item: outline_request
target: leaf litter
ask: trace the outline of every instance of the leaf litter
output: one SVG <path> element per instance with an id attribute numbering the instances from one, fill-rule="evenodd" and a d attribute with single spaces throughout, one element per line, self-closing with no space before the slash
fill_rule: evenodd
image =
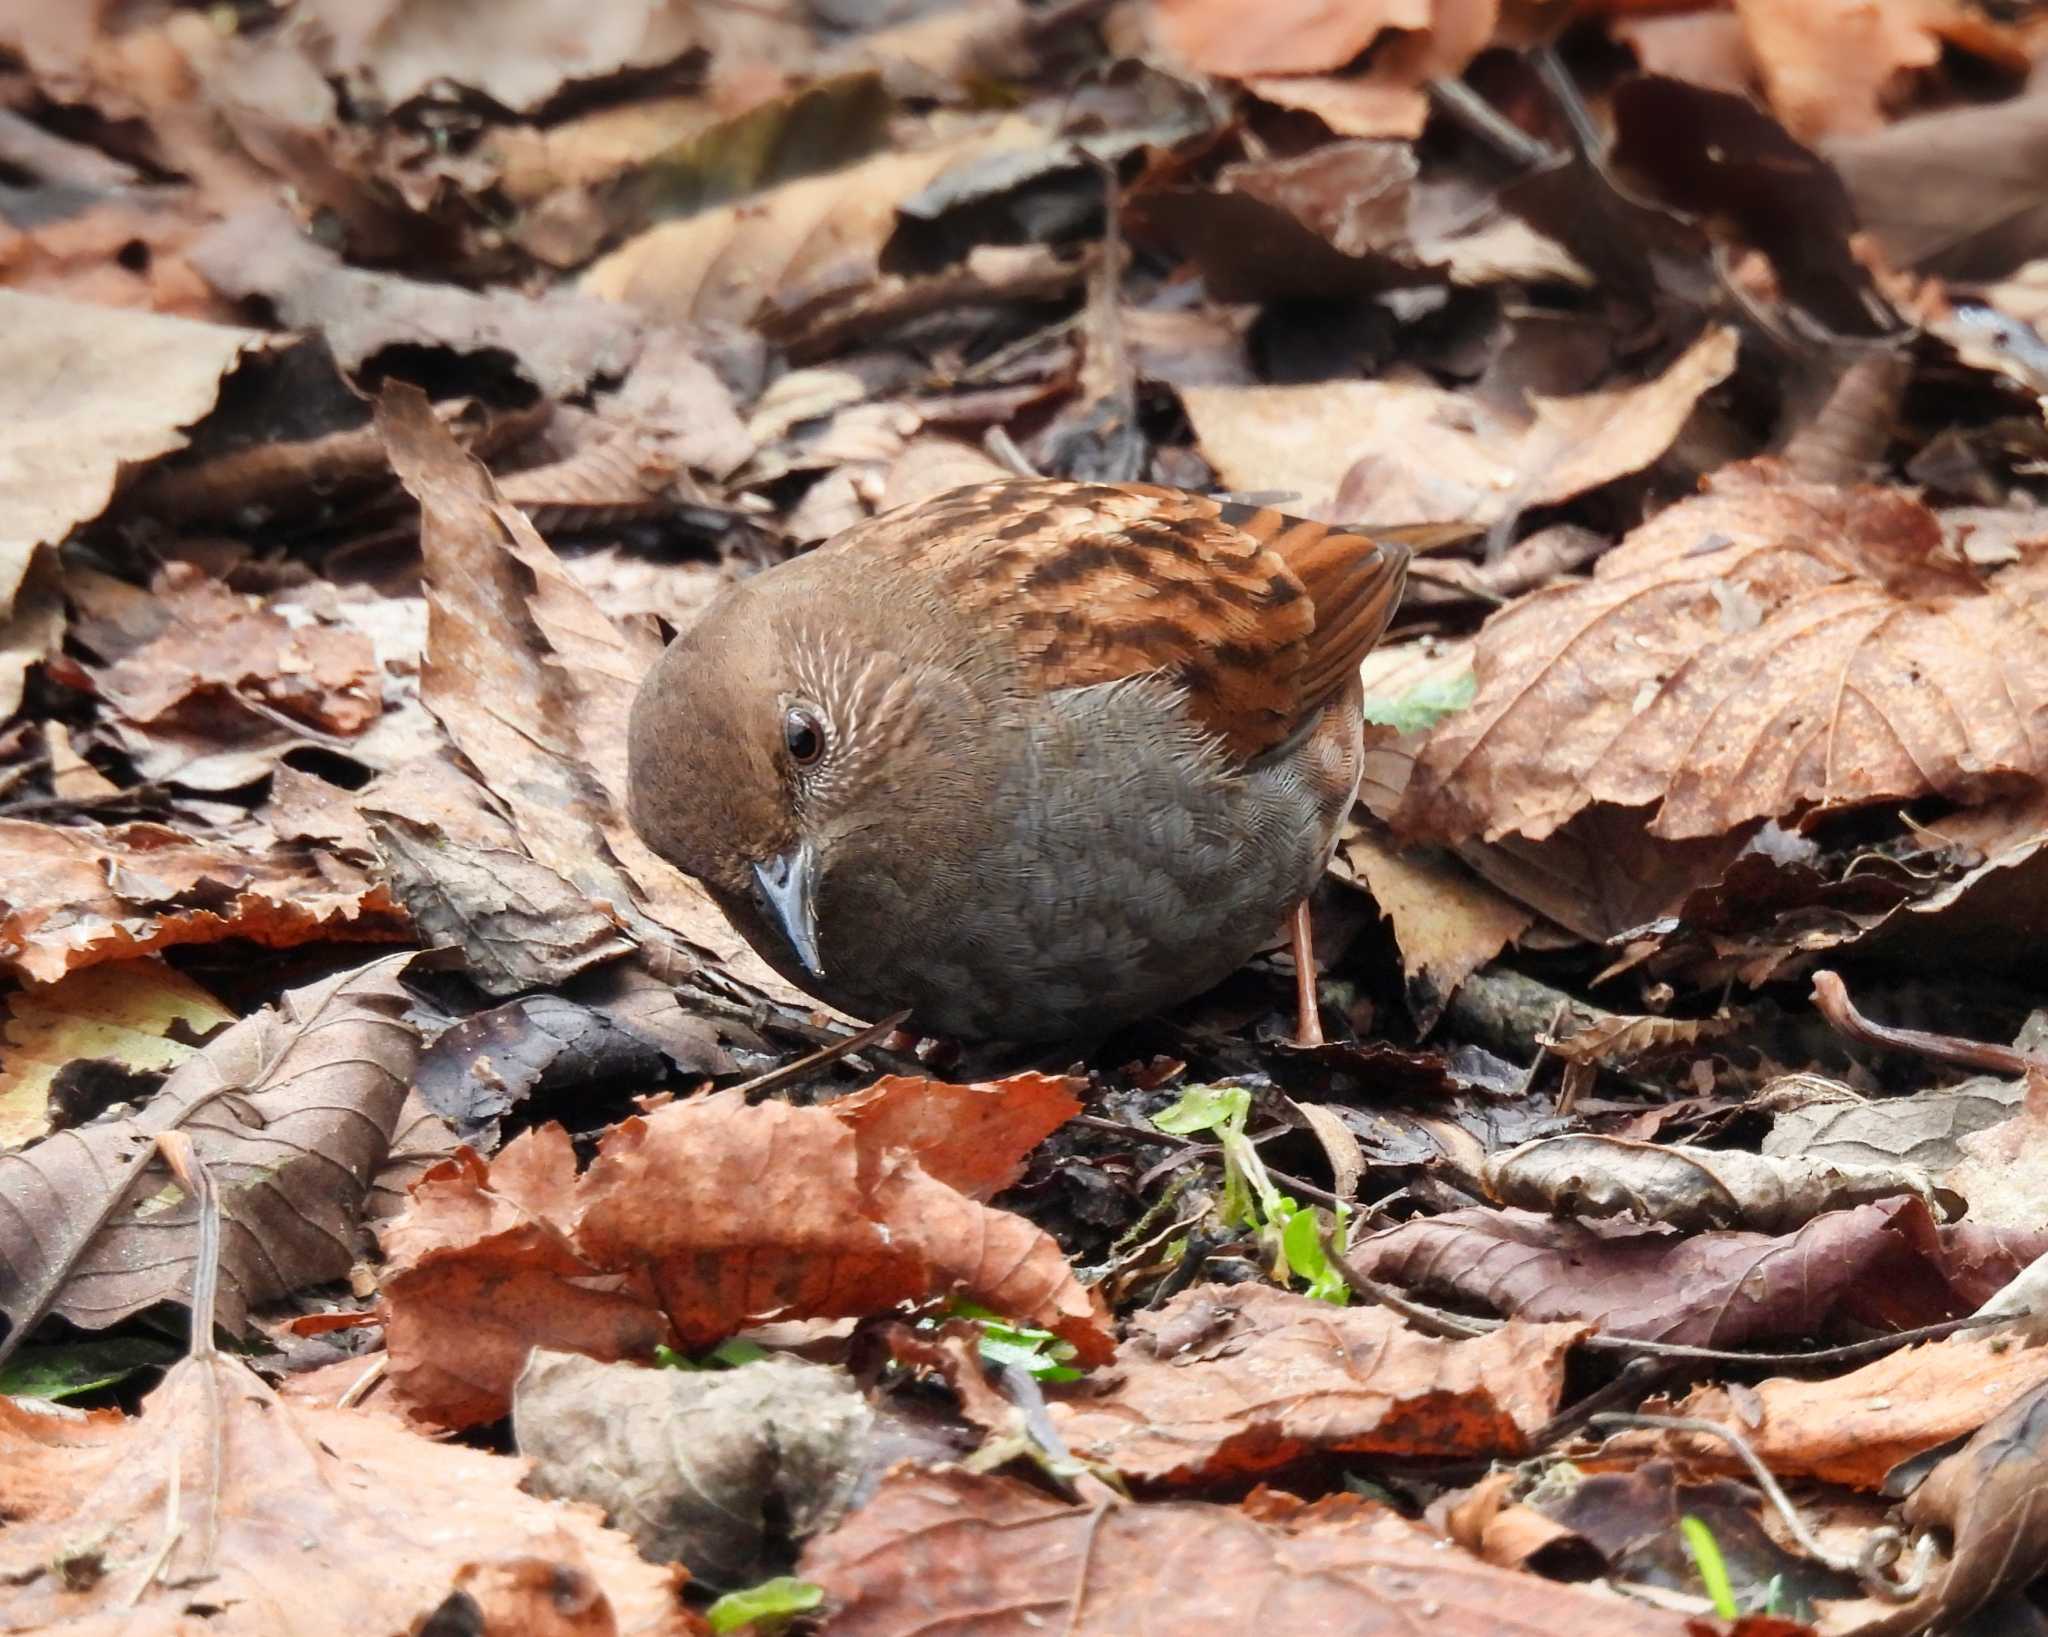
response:
<path id="1" fill-rule="evenodd" d="M 690 1630 L 779 1609 L 822 1631 L 893 1631 L 949 1613 L 985 1629 L 1359 1629 L 1904 1632 L 2039 1629 L 2042 1192 L 2038 947 L 2048 932 L 2042 247 L 2036 19 L 1972 0 L 1527 9 L 1445 0 L 1377 4 L 727 7 L 525 0 L 483 31 L 410 0 L 294 7 L 41 9 L 0 23 L 0 1004 L 0 1309 L 8 1318 L 9 1628 Z M 1272 956 L 1163 1020 L 1047 1058 L 858 1034 L 779 978 L 623 821 L 624 713 L 653 654 L 723 586 L 886 507 L 1020 469 L 1239 492 L 1418 542 L 1409 603 L 1367 670 L 1367 774 L 1316 917 L 1328 1047 L 1283 1047 L 1292 974 Z"/>

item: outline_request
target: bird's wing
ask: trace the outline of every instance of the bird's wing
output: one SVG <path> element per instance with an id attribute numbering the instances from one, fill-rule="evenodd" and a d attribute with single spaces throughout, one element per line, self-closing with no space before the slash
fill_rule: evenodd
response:
<path id="1" fill-rule="evenodd" d="M 1248 760 L 1284 741 L 1345 684 L 1385 629 L 1401 594 L 1409 554 L 1403 547 L 1328 525 L 1162 487 L 1022 479 L 973 486 L 876 519 L 842 537 L 838 550 L 887 552 L 937 578 L 948 601 L 979 626 L 1006 634 L 1030 683 L 1044 692 L 1163 673 L 1187 689 L 1190 712 L 1239 759 Z"/>

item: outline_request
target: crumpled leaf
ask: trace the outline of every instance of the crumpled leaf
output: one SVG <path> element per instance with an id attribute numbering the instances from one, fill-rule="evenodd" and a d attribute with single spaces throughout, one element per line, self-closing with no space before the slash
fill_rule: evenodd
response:
<path id="1" fill-rule="evenodd" d="M 1937 1189 L 1926 1173 L 1903 1163 L 1873 1165 L 1800 1155 L 1768 1156 L 1682 1144 L 1662 1144 L 1586 1134 L 1538 1138 L 1487 1159 L 1481 1177 L 1489 1194 L 1506 1205 L 1548 1211 L 1560 1217 L 1604 1218 L 1625 1215 L 1678 1230 L 1747 1228 L 1766 1233 L 1788 1233 L 1825 1213 L 1902 1195 L 1933 1205 Z"/>
<path id="2" fill-rule="evenodd" d="M 191 564 L 168 564 L 151 583 L 147 607 L 155 631 L 96 676 L 101 697 L 136 724 L 151 725 L 201 697 L 251 698 L 330 734 L 353 735 L 362 732 L 381 711 L 378 657 L 367 635 L 323 622 L 290 619 L 262 599 L 236 592 Z"/>
<path id="3" fill-rule="evenodd" d="M 1681 1237 L 1664 1230 L 1558 1221 L 1519 1210 L 1465 1209 L 1403 1224 L 1365 1238 L 1350 1254 L 1361 1273 L 1416 1292 L 1449 1296 L 1534 1321 L 1582 1321 L 1606 1334 L 1722 1348 L 1771 1337 L 1811 1338 L 1845 1309 L 1866 1322 L 1906 1326 L 1955 1316 L 1975 1306 L 2020 1264 L 2009 1258 L 1988 1281 L 1978 1275 L 1979 1258 L 1991 1249 L 1937 1228 L 1919 1203 L 1904 1199 L 1822 1215 L 1784 1238 L 1749 1232 L 1713 1232 Z"/>
<path id="4" fill-rule="evenodd" d="M 422 695 L 471 765 L 490 780 L 528 855 L 622 919 L 640 942 L 665 945 L 673 933 L 767 993 L 795 1000 L 799 994 L 758 959 L 698 884 L 652 855 L 626 819 L 626 725 L 634 692 L 661 649 L 651 621 L 609 621 L 517 510 L 498 498 L 488 475 L 448 437 L 416 390 L 393 386 L 379 401 L 379 424 L 401 476 L 422 503 L 422 543 L 429 593 L 429 634 Z"/>
<path id="5" fill-rule="evenodd" d="M 778 1354 L 726 1369 L 686 1370 L 603 1363 L 572 1353 L 534 1351 L 514 1386 L 512 1411 L 515 1445 L 535 1466 L 529 1485 L 533 1493 L 592 1503 L 624 1530 L 649 1562 L 681 1562 L 714 1589 L 747 1586 L 780 1570 L 782 1538 L 804 1539 L 833 1525 L 849 1509 L 870 1457 L 877 1417 L 848 1371 Z"/>
<path id="6" fill-rule="evenodd" d="M 204 841 L 165 825 L 149 824 L 54 826 L 0 817 L 0 859 L 6 860 L 0 904 L 0 966 L 33 981 L 50 982 L 73 970 L 178 945 L 242 938 L 273 948 L 338 936 L 366 942 L 408 938 L 411 929 L 384 885 L 332 855 L 281 843 L 261 824 Z"/>
<path id="7" fill-rule="evenodd" d="M 218 1184 L 224 1223 L 218 1318 L 228 1331 L 243 1334 L 248 1309 L 348 1273 L 364 1203 L 398 1130 L 419 1045 L 398 976 L 411 955 L 396 955 L 295 991 L 236 1023 L 177 1068 L 137 1116 L 65 1132 L 0 1159 L 0 1309 L 18 1326 L 52 1312 L 86 1328 L 103 1328 L 155 1303 L 186 1298 L 196 1251 L 196 1202 L 171 1181 L 151 1142 L 157 1132 L 182 1129 Z M 116 1193 L 121 1203 L 102 1224 L 97 1219 Z"/>
<path id="8" fill-rule="evenodd" d="M 2031 1230 L 2048 1229 L 2048 1085 L 2048 1069 L 2028 1072 L 2025 1095 L 2010 1119 L 1964 1134 L 1956 1139 L 1957 1159 L 1938 1173 L 1938 1181 L 1968 1202 L 1970 1220 L 1983 1227 Z"/>
<path id="9" fill-rule="evenodd" d="M 606 1358 L 646 1357 L 658 1341 L 698 1350 L 769 1317 L 854 1317 L 954 1293 L 1069 1340 L 1084 1363 L 1106 1360 L 1112 1347 L 1100 1297 L 1081 1286 L 1054 1240 L 1021 1218 L 978 1204 L 935 1179 L 881 1127 L 867 1130 L 824 1107 L 803 1109 L 718 1093 L 627 1120 L 608 1132 L 589 1171 L 577 1179 L 567 1136 L 554 1126 L 523 1134 L 487 1168 L 470 1154 L 428 1176 L 407 1214 L 384 1231 L 392 1385 L 416 1414 L 452 1427 L 496 1418 L 529 1349 L 540 1344 Z"/>
<path id="10" fill-rule="evenodd" d="M 52 1122 L 51 1093 L 60 1072 L 80 1061 L 110 1062 L 130 1071 L 169 1070 L 191 1057 L 198 1048 L 191 1041 L 172 1038 L 174 1029 L 198 1038 L 234 1021 L 234 1016 L 201 986 L 156 959 L 109 963 L 74 973 L 49 986 L 23 989 L 6 998 L 0 1045 L 0 1147 L 12 1148 L 47 1133 Z"/>
<path id="11" fill-rule="evenodd" d="M 1117 1377 L 1108 1389 L 1050 1406 L 1054 1423 L 1074 1454 L 1145 1482 L 1192 1484 L 1259 1476 L 1317 1456 L 1365 1453 L 1411 1456 L 1515 1455 L 1558 1406 L 1566 1355 L 1581 1333 L 1577 1326 L 1513 1323 L 1482 1337 L 1458 1341 L 1424 1336 L 1384 1307 L 1335 1307 L 1273 1286 L 1199 1286 L 1136 1318 L 1117 1356 Z"/>
<path id="12" fill-rule="evenodd" d="M 1406 1002 L 1419 1030 L 1427 1034 L 1464 980 L 1527 931 L 1535 919 L 1533 913 L 1462 869 L 1453 858 L 1434 848 L 1396 848 L 1377 826 L 1370 828 L 1354 819 L 1342 833 L 1332 872 L 1370 894 L 1384 919 L 1390 921 L 1406 979 Z"/>
<path id="13" fill-rule="evenodd" d="M 1756 818 L 1789 818 L 1800 810 L 1937 794 L 1968 802 L 2048 778 L 2041 747 L 2048 746 L 2048 551 L 1988 579 L 1945 557 L 1934 516 L 1903 490 L 1799 484 L 1765 461 L 1722 471 L 1699 497 L 1664 510 L 1601 561 L 1591 583 L 1559 585 L 1523 599 L 1490 621 L 1478 640 L 1478 699 L 1438 727 L 1418 762 L 1395 822 L 1412 833 L 1442 840 L 1517 833 L 1540 840 L 1594 801 L 1657 806 L 1649 831 L 1662 838 L 1712 837 Z"/>
<path id="14" fill-rule="evenodd" d="M 260 296 L 273 305 L 284 325 L 321 334 L 342 369 L 353 372 L 388 347 L 443 347 L 460 354 L 509 353 L 519 369 L 551 399 L 576 395 L 597 376 L 621 377 L 635 361 L 642 341 L 638 326 L 615 307 L 562 289 L 531 297 L 511 288 L 481 292 L 352 267 L 302 232 L 290 215 L 278 208 L 262 207 L 241 213 L 208 233 L 193 250 L 194 264 L 222 293 L 239 298 Z"/>
<path id="15" fill-rule="evenodd" d="M 130 1419 L 105 1411 L 82 1423 L 37 1414 L 0 1399 L 0 1502 L 7 1514 L 0 1620 L 9 1629 L 101 1634 L 202 1629 L 219 1637 L 322 1637 L 433 1629 L 450 1622 L 480 1633 L 599 1631 L 678 1637 L 705 1629 L 680 1603 L 681 1570 L 647 1565 L 593 1508 L 540 1500 L 520 1490 L 525 1463 L 420 1437 L 382 1415 L 285 1403 L 236 1358 L 217 1355 L 178 1364 Z"/>
<path id="16" fill-rule="evenodd" d="M 1617 1597 L 1491 1567 L 1389 1509 L 1345 1494 L 1309 1506 L 1259 1490 L 1243 1508 L 1196 1502 L 1131 1503 L 1114 1498 L 1073 1506 L 1017 1479 L 973 1475 L 959 1468 L 898 1468 L 844 1525 L 807 1547 L 797 1572 L 827 1589 L 827 1624 L 836 1637 L 890 1637 L 919 1627 L 1022 1636 L 1055 1621 L 1071 1637 L 1126 1637 L 1135 1632 L 1169 1630 L 1199 1637 L 1251 1631 L 1381 1633 L 1426 1629 L 1446 1637 L 1686 1637 L 1683 1617 Z"/>
<path id="17" fill-rule="evenodd" d="M 1706 1385 L 1682 1400 L 1675 1413 L 1739 1426 L 1767 1466 L 1781 1478 L 1810 1477 L 1875 1491 L 1898 1463 L 1979 1429 L 2015 1396 L 2048 1384 L 2048 1348 L 2015 1348 L 2005 1339 L 1964 1333 L 1902 1349 L 1844 1373 L 1817 1380 L 1777 1377 L 1737 1389 Z M 1673 1433 L 1693 1460 L 1734 1467 L 1734 1458 L 1721 1440 Z"/>
<path id="18" fill-rule="evenodd" d="M 604 901 L 594 901 L 558 872 L 528 856 L 517 831 L 500 815 L 484 787 L 438 754 L 406 765 L 375 781 L 358 796 L 358 808 L 369 827 L 389 887 L 427 945 L 461 948 L 473 980 L 489 995 L 506 996 L 559 985 L 585 969 L 632 952 L 619 915 Z"/>
<path id="19" fill-rule="evenodd" d="M 2007 1121 L 2018 1112 L 2025 1095 L 2025 1083 L 1981 1078 L 1947 1088 L 1922 1090 L 1909 1097 L 1865 1099 L 1844 1086 L 1797 1075 L 1764 1090 L 1774 1120 L 1759 1149 L 1770 1157 L 1800 1156 L 1861 1165 L 1908 1165 L 1941 1177 L 1963 1157 L 1959 1139 Z"/>
<path id="20" fill-rule="evenodd" d="M 1959 1450 L 1941 1461 L 1905 1502 L 1902 1520 L 1916 1534 L 1941 1530 L 1950 1542 L 1946 1561 L 1938 1561 L 1926 1589 L 1902 1606 L 1859 1628 L 1873 1637 L 1905 1637 L 1925 1631 L 1953 1630 L 2002 1592 L 2020 1588 L 2035 1578 L 2048 1558 L 2048 1474 L 2044 1474 L 2044 1452 L 2048 1452 L 2048 1383 L 2036 1383 L 2018 1393 Z"/>

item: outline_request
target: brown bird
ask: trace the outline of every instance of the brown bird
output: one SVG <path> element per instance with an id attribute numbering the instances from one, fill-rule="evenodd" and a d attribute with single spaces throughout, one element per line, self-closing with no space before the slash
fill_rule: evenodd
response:
<path id="1" fill-rule="evenodd" d="M 1360 662 L 1389 624 L 1409 561 L 1405 548 L 1262 509 L 1151 486 L 1018 479 L 966 488 L 878 517 L 725 592 L 666 651 L 640 688 L 630 727 L 631 820 L 657 853 L 703 881 L 750 943 L 793 982 L 853 1015 L 874 1018 L 908 1007 L 916 1029 L 963 1038 L 1039 1041 L 1099 1032 L 1203 991 L 1258 951 L 1294 908 L 1305 1034 L 1315 1027 L 1304 899 L 1324 871 L 1359 781 L 1362 744 Z"/>

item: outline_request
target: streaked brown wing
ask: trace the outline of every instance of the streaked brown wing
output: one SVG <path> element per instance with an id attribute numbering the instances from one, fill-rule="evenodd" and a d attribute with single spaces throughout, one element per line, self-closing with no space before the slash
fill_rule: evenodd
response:
<path id="1" fill-rule="evenodd" d="M 957 490 L 865 525 L 841 538 L 842 549 L 887 551 L 921 563 L 969 618 L 1009 635 L 1028 674 L 1047 692 L 1164 671 L 1188 689 L 1191 712 L 1239 758 L 1249 759 L 1284 740 L 1346 681 L 1384 630 L 1399 599 L 1409 554 L 1402 548 L 1263 508 L 1244 507 L 1155 486 L 1015 480 Z"/>

